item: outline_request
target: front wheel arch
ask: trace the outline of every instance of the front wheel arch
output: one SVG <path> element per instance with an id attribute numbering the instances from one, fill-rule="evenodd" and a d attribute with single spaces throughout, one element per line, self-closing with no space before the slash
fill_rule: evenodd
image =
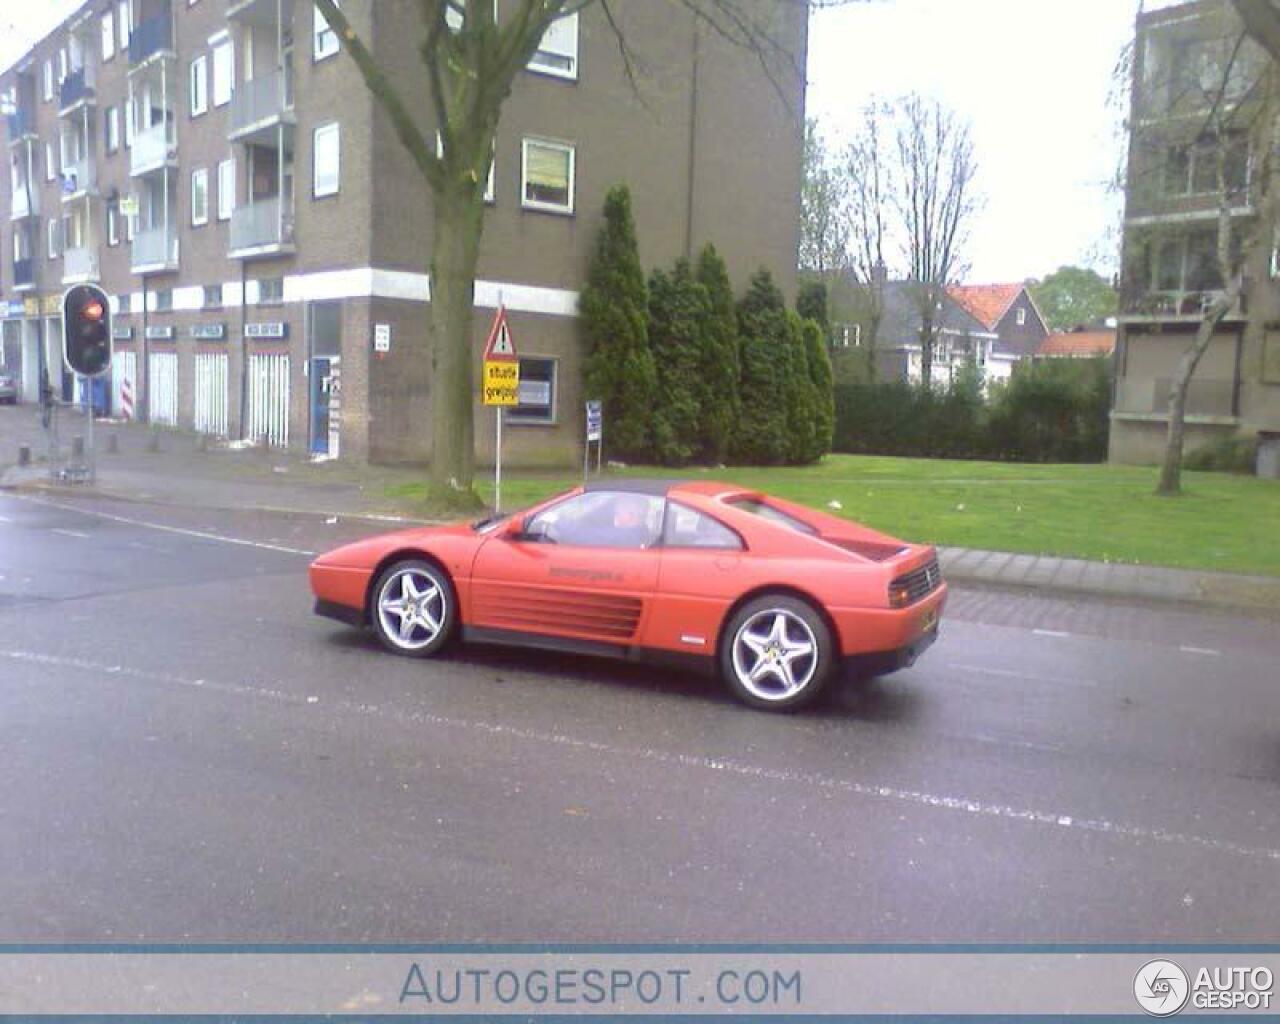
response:
<path id="1" fill-rule="evenodd" d="M 363 613 L 365 625 L 373 626 L 373 610 L 374 590 L 378 581 L 386 569 L 397 562 L 408 560 L 421 560 L 429 563 L 444 575 L 456 596 L 458 589 L 455 579 L 440 559 L 428 552 L 417 548 L 404 548 L 393 552 L 383 557 L 373 568 L 365 590 Z M 459 607 L 459 623 L 461 620 Z"/>

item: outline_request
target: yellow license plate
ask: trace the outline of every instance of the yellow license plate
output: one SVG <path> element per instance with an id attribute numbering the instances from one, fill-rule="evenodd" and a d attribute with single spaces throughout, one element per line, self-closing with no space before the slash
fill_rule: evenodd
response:
<path id="1" fill-rule="evenodd" d="M 938 622 L 938 611 L 936 607 L 928 610 L 923 617 L 921 627 L 921 632 L 927 632 L 935 628 Z"/>

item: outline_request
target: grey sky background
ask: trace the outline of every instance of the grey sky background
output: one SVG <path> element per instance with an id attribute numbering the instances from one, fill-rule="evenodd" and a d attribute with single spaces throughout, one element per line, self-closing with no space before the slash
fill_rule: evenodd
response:
<path id="1" fill-rule="evenodd" d="M 973 230 L 971 281 L 993 281 L 1045 276 L 1064 263 L 1086 264 L 1111 274 L 1117 262 L 1119 198 L 1111 188 L 1121 149 L 1113 70 L 1131 33 L 1137 0 L 870 0 L 815 12 L 810 29 L 808 113 L 819 119 L 831 142 L 839 147 L 855 128 L 861 107 L 874 95 L 890 98 L 913 90 L 942 101 L 972 122 L 986 204 Z M 6 67 L 80 4 L 80 0 L 0 0 L 0 67 Z"/>

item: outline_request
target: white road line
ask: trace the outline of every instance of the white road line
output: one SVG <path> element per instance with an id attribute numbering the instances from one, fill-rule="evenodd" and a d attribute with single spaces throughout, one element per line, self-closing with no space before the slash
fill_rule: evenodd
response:
<path id="1" fill-rule="evenodd" d="M 862 782 L 822 774 L 765 767 L 733 758 L 720 758 L 643 748 L 629 748 L 563 734 L 486 721 L 454 718 L 426 712 L 402 711 L 378 705 L 338 699 L 311 700 L 308 696 L 271 688 L 182 677 L 176 675 L 29 651 L 0 651 L 0 659 L 133 678 L 149 682 L 267 700 L 305 710 L 328 706 L 345 714 L 368 716 L 553 746 L 750 779 L 814 787 L 887 802 L 956 811 L 968 815 L 1119 837 L 1137 842 L 1165 844 L 1254 859 L 1280 862 L 1280 848 L 1253 846 L 1205 836 L 1100 819 L 1081 818 L 1066 813 L 1023 808 L 970 798 L 935 794 L 907 788 Z"/>
<path id="2" fill-rule="evenodd" d="M 1038 628 L 1032 630 L 1033 634 L 1042 636 L 1058 638 L 1069 638 L 1072 634 L 1064 631 L 1050 630 Z"/>
<path id="3" fill-rule="evenodd" d="M 59 528 L 52 528 L 51 532 L 66 536 L 72 537 L 78 539 L 91 539 L 89 534 L 81 531 Z"/>
<path id="4" fill-rule="evenodd" d="M 14 520 L 6 516 L 0 515 L 0 523 L 12 523 Z"/>
<path id="5" fill-rule="evenodd" d="M 953 663 L 950 667 L 962 671 L 999 677 L 1060 685 L 1095 687 L 1103 685 L 1099 680 L 1082 677 L 1049 676 L 1012 669 L 1005 669 L 971 664 Z"/>
<path id="6" fill-rule="evenodd" d="M 25 495 L 14 495 L 19 499 L 66 511 L 70 511 L 118 523 L 200 539 L 302 556 L 313 557 L 317 552 L 255 541 L 139 520 Z"/>
<path id="7" fill-rule="evenodd" d="M 1214 649 L 1198 647 L 1186 645 L 1182 645 L 1178 649 L 1185 653 L 1207 656 L 1220 656 L 1221 652 Z"/>

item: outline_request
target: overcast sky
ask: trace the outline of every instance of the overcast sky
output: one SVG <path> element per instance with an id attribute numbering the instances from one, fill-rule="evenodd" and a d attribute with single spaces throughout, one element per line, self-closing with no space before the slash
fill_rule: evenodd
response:
<path id="1" fill-rule="evenodd" d="M 1063 263 L 1086 263 L 1108 273 L 1115 268 L 1117 197 L 1106 188 L 1117 164 L 1119 112 L 1111 104 L 1113 69 L 1130 34 L 1137 0 L 871 0 L 819 11 L 811 22 L 808 108 L 837 143 L 855 127 L 859 110 L 872 95 L 891 97 L 914 90 L 938 98 L 972 122 L 986 205 L 975 227 L 970 255 L 973 281 L 1017 280 L 1047 274 Z M 33 42 L 81 4 L 79 0 L 0 0 L 0 68 L 6 67 Z"/>

